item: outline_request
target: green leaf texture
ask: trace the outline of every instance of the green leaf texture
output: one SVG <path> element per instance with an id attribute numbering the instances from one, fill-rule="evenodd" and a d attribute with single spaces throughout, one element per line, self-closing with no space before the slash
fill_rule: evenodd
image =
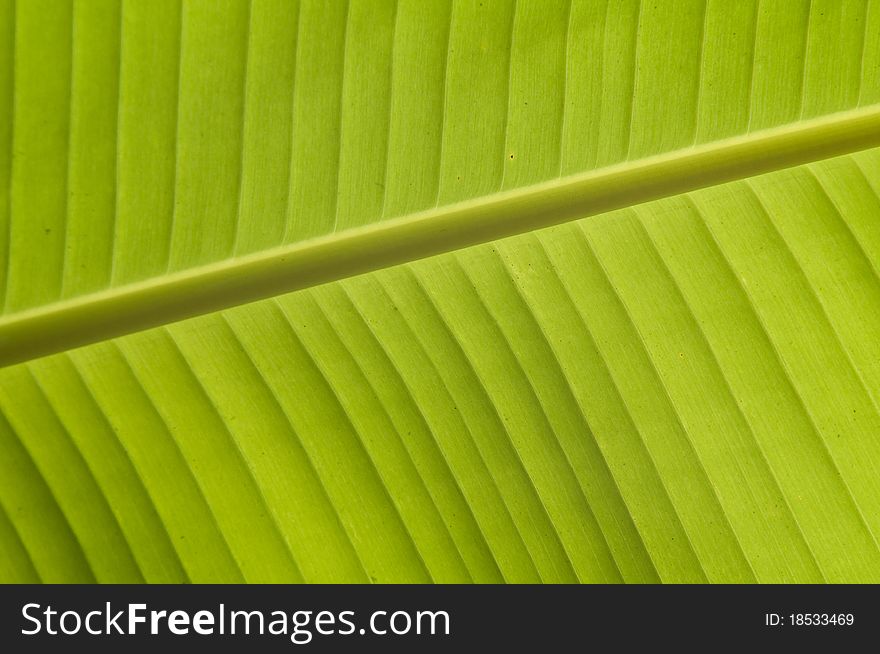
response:
<path id="1" fill-rule="evenodd" d="M 736 181 L 393 267 L 81 348 L 0 370 L 0 580 L 8 582 L 880 582 L 880 220 L 880 150 L 869 150 Z M 41 306 L 50 321 L 57 302 L 199 266 L 347 230 L 434 207 L 880 102 L 880 3 L 864 1 L 457 2 L 93 1 L 4 0 L 0 10 L 0 287 L 7 317 Z"/>

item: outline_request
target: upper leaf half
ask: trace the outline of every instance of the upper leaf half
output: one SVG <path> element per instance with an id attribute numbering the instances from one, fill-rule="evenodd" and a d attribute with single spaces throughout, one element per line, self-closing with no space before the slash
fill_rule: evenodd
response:
<path id="1" fill-rule="evenodd" d="M 354 227 L 440 205 L 820 115 L 880 100 L 880 45 L 864 36 L 880 28 L 880 9 L 866 2 L 549 2 L 336 2 L 263 0 L 122 2 L 111 0 L 85 3 L 5 0 L 0 24 L 6 33 L 0 63 L 0 172 L 9 183 L 0 185 L 0 298 L 7 313 Z"/>

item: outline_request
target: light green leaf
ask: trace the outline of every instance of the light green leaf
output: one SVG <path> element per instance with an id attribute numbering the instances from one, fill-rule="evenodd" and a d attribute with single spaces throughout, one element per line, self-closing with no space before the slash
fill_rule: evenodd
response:
<path id="1" fill-rule="evenodd" d="M 272 0 L 63 2 L 4 0 L 0 8 L 0 282 L 0 359 L 0 402 L 0 581 L 295 582 L 875 582 L 880 580 L 880 441 L 880 149 L 880 43 L 880 5 L 866 1 L 465 2 Z"/>

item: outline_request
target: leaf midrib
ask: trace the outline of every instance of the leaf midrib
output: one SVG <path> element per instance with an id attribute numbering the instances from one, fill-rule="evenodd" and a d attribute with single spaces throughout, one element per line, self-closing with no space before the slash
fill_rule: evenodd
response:
<path id="1" fill-rule="evenodd" d="M 131 333 L 403 263 L 686 192 L 874 147 L 880 145 L 880 105 L 865 107 L 602 168 L 431 209 L 353 229 L 173 273 L 42 306 L 0 318 L 0 367 L 6 366 Z"/>

